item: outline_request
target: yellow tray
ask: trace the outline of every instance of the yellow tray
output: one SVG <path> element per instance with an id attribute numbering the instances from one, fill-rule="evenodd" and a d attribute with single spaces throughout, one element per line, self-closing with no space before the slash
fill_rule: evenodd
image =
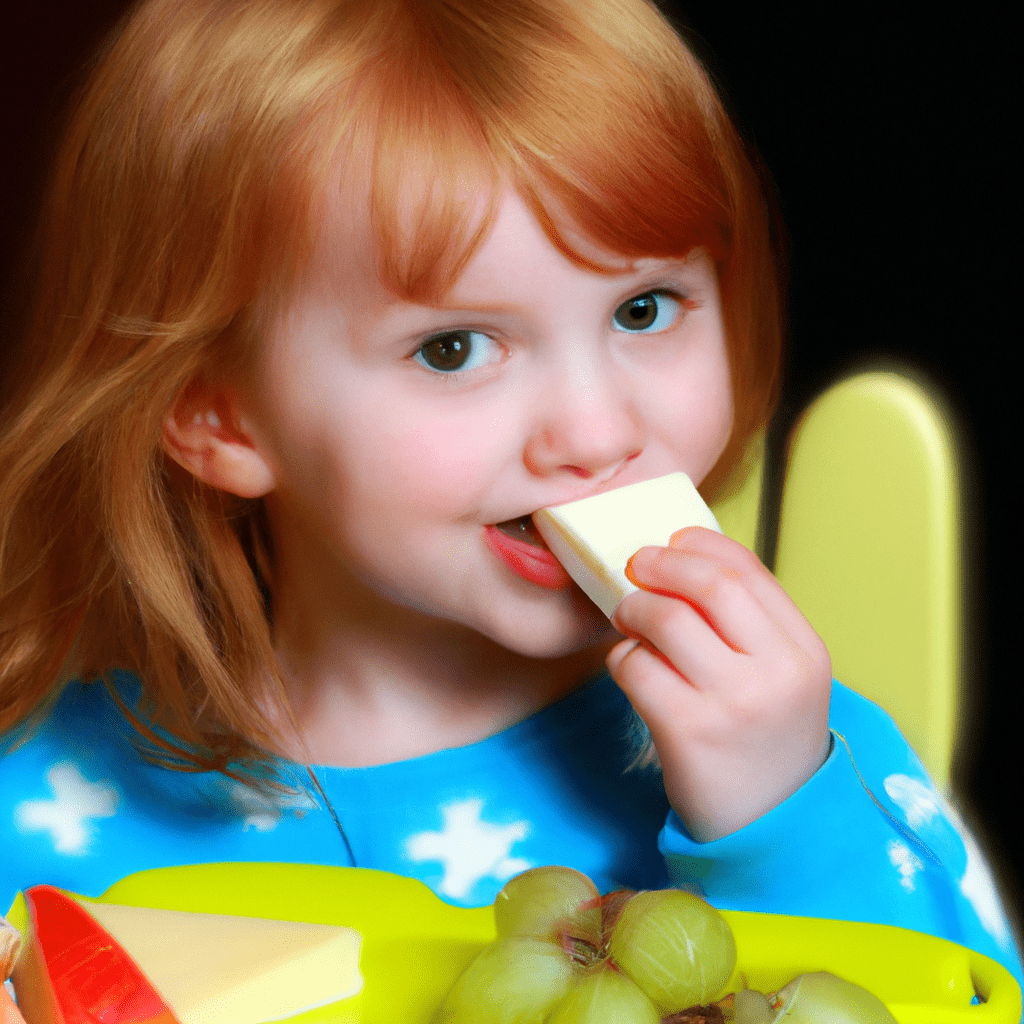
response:
<path id="1" fill-rule="evenodd" d="M 308 1024 L 360 1020 L 365 1024 L 429 1024 L 432 1013 L 464 967 L 495 934 L 491 907 L 464 909 L 444 903 L 419 881 L 380 871 L 290 864 L 242 863 L 172 867 L 137 873 L 118 882 L 99 898 L 105 902 L 181 910 L 347 925 L 363 934 L 361 967 L 365 982 L 362 996 L 291 1019 Z M 991 959 L 953 943 L 923 934 L 889 926 L 741 912 L 724 912 L 735 934 L 739 959 L 729 989 L 744 985 L 769 992 L 806 971 L 828 970 L 869 989 L 886 1003 L 900 1024 L 1020 1024 L 1021 991 L 1010 973 Z M 22 927 L 24 904 L 20 899 L 12 910 L 12 924 Z M 976 990 L 987 1002 L 970 1005 Z"/>

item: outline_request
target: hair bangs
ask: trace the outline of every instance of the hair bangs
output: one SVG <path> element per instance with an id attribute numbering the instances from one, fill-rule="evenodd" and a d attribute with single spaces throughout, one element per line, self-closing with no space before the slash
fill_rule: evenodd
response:
<path id="1" fill-rule="evenodd" d="M 611 269 L 568 237 L 571 231 L 613 257 L 682 257 L 701 246 L 721 268 L 735 234 L 728 168 L 721 161 L 724 115 L 700 66 L 653 9 L 604 0 L 580 10 L 549 3 L 496 4 L 451 1 L 410 8 L 379 26 L 389 37 L 377 60 L 366 65 L 344 101 L 350 126 L 344 147 L 351 161 L 368 159 L 370 206 L 382 281 L 406 297 L 429 302 L 448 291 L 488 233 L 501 188 L 515 188 L 531 206 L 553 243 L 571 260 L 594 271 Z M 617 19 L 621 32 L 607 32 Z"/>
<path id="2" fill-rule="evenodd" d="M 368 156 L 370 222 L 377 246 L 377 268 L 381 281 L 403 297 L 420 302 L 438 301 L 451 288 L 489 232 L 501 190 L 501 173 L 495 164 L 482 127 L 448 81 L 422 81 L 411 78 L 400 83 L 385 79 L 375 86 L 385 92 L 388 101 L 375 99 L 371 104 L 377 115 L 368 134 L 361 125 L 351 149 L 358 160 L 363 153 Z"/>

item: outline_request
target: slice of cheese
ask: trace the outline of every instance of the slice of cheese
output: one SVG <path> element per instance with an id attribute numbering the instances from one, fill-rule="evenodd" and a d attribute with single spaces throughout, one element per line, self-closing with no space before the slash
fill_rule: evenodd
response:
<path id="1" fill-rule="evenodd" d="M 356 930 L 341 926 L 154 909 L 78 901 L 126 951 L 183 1024 L 258 1024 L 290 1018 L 300 1013 L 358 995 L 363 983 L 359 968 L 361 936 Z M 342 1005 L 332 1020 L 357 1022 L 360 1018 L 357 1005 L 348 1014 Z"/>
<path id="2" fill-rule="evenodd" d="M 721 532 L 719 525 L 687 475 L 677 472 L 566 504 L 543 509 L 532 515 L 535 525 L 550 549 L 573 579 L 609 618 L 622 598 L 638 588 L 625 576 L 626 565 L 635 552 L 645 546 L 666 546 L 672 534 L 685 527 L 697 525 Z"/>

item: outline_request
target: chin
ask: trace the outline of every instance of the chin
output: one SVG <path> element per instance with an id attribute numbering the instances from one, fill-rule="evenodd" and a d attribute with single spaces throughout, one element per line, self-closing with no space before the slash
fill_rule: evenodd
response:
<path id="1" fill-rule="evenodd" d="M 610 647 L 620 637 L 606 617 L 579 591 L 568 606 L 531 608 L 519 615 L 514 615 L 495 624 L 494 628 L 480 630 L 490 639 L 513 653 L 523 657 L 548 660 L 568 657 L 602 646 Z"/>

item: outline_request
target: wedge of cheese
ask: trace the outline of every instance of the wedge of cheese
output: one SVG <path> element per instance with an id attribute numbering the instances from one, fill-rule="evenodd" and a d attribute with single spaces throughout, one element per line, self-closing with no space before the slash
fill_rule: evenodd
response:
<path id="1" fill-rule="evenodd" d="M 362 982 L 359 966 L 361 935 L 353 929 L 340 926 L 136 907 L 73 899 L 47 886 L 25 893 L 33 907 L 36 966 L 33 988 L 48 988 L 62 1015 L 54 1020 L 82 1019 L 79 1006 L 64 1007 L 62 1000 L 81 1003 L 82 977 L 88 977 L 88 1010 L 109 1006 L 102 1020 L 173 1020 L 179 1024 L 266 1024 L 273 1021 L 303 1019 L 300 1015 L 313 1010 L 315 1021 L 336 1024 L 359 1024 Z M 124 1016 L 126 1001 L 147 1010 L 138 1016 Z M 160 1017 L 152 1014 L 162 1004 L 169 1012 Z M 15 983 L 20 1001 L 23 993 L 16 973 Z M 50 1021 L 47 1011 L 37 1015 L 37 1020 Z M 43 914 L 59 924 L 50 928 Z"/>
<path id="2" fill-rule="evenodd" d="M 646 545 L 666 546 L 672 534 L 685 527 L 697 525 L 721 532 L 719 525 L 687 475 L 677 472 L 573 502 L 540 510 L 532 516 L 537 529 L 555 556 L 574 580 L 609 618 L 623 597 L 638 588 L 625 576 L 626 565 L 635 552 Z"/>
<path id="3" fill-rule="evenodd" d="M 85 908 L 123 947 L 162 996 L 182 1024 L 258 1024 L 290 1018 L 299 1013 L 356 995 L 363 987 L 359 969 L 360 935 L 353 929 L 337 926 L 90 903 Z"/>

